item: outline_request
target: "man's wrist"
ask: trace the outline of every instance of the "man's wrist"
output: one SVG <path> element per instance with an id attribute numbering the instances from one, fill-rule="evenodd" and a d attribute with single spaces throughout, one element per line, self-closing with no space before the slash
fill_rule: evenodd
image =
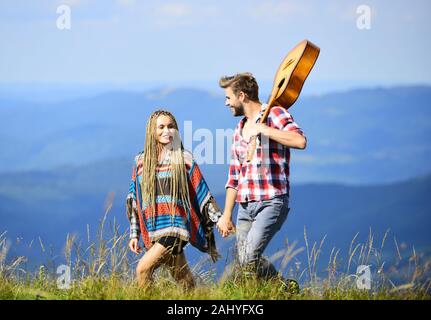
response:
<path id="1" fill-rule="evenodd" d="M 269 137 L 271 133 L 271 127 L 270 127 L 265 124 L 261 124 L 261 134 L 262 134 Z"/>

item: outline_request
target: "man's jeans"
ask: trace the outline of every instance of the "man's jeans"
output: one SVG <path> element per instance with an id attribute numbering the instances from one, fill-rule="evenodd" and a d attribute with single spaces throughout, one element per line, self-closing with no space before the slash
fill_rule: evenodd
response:
<path id="1" fill-rule="evenodd" d="M 249 203 L 240 203 L 237 218 L 237 246 L 239 262 L 242 266 L 252 265 L 255 269 L 259 278 L 269 279 L 278 276 L 276 268 L 266 259 L 262 255 L 269 242 L 281 227 L 286 219 L 290 208 L 288 207 L 289 199 L 287 195 L 282 195 L 269 200 L 248 202 Z"/>

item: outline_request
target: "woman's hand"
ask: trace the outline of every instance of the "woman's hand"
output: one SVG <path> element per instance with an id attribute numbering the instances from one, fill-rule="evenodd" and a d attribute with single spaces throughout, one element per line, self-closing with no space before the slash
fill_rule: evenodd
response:
<path id="1" fill-rule="evenodd" d="M 138 238 L 134 238 L 129 241 L 129 246 L 130 250 L 136 254 L 138 254 L 142 252 L 142 248 L 139 246 L 138 242 Z"/>
<path id="2" fill-rule="evenodd" d="M 222 237 L 226 237 L 235 232 L 235 226 L 230 218 L 228 218 L 224 213 L 219 219 L 216 226 L 219 232 L 222 236 Z"/>

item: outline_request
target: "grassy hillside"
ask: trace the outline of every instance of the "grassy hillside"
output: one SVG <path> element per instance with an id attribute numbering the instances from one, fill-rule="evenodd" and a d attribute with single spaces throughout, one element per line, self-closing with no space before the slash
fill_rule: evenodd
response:
<path id="1" fill-rule="evenodd" d="M 138 287 L 134 276 L 136 264 L 139 258 L 130 254 L 127 247 L 127 233 L 120 234 L 115 222 L 107 228 L 106 213 L 96 236 L 96 241 L 91 241 L 93 236 L 83 239 L 68 235 L 63 254 L 71 276 L 67 287 L 60 287 L 66 283 L 59 281 L 62 275 L 57 269 L 59 265 L 53 257 L 33 271 L 26 269 L 26 256 L 8 257 L 9 246 L 3 233 L 0 237 L 0 299 L 29 299 L 46 300 L 69 299 L 115 300 L 120 299 L 165 299 L 170 300 L 185 299 L 212 300 L 251 299 L 274 300 L 298 299 L 363 300 L 398 299 L 414 300 L 431 299 L 431 260 L 414 250 L 408 258 L 395 253 L 396 261 L 395 265 L 387 265 L 382 253 L 385 243 L 374 243 L 371 235 L 366 243 L 355 244 L 353 239 L 347 258 L 350 264 L 347 271 L 339 267 L 339 251 L 333 251 L 327 265 L 327 274 L 323 277 L 318 275 L 316 268 L 319 262 L 322 243 L 310 244 L 305 236 L 306 245 L 307 265 L 299 266 L 292 261 L 302 250 L 289 245 L 272 256 L 273 260 L 281 259 L 281 265 L 295 270 L 289 272 L 289 278 L 302 279 L 299 293 L 294 293 L 288 290 L 280 279 L 264 281 L 255 279 L 235 264 L 225 262 L 225 272 L 219 280 L 216 276 L 214 268 L 205 257 L 198 263 L 191 265 L 196 284 L 195 288 L 187 290 L 181 288 L 172 278 L 166 268 L 162 267 L 155 272 L 152 285 L 145 288 Z M 357 284 L 358 275 L 354 271 L 358 265 L 368 265 L 374 262 L 380 270 L 372 273 L 370 289 L 359 288 Z M 393 278 L 402 279 L 400 283 L 393 282 Z M 48 250 L 40 243 L 43 251 Z M 403 268 L 406 263 L 409 268 Z"/>

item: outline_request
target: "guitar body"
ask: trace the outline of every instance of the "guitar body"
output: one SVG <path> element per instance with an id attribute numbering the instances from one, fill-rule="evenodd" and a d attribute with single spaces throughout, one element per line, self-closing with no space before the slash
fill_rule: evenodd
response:
<path id="1" fill-rule="evenodd" d="M 308 40 L 304 40 L 292 49 L 284 59 L 279 67 L 275 76 L 272 91 L 268 102 L 268 106 L 260 121 L 261 123 L 265 123 L 270 111 L 273 106 L 277 105 L 285 108 L 286 109 L 290 108 L 298 98 L 304 83 L 315 63 L 319 55 L 320 49 Z M 251 161 L 255 152 L 256 146 L 256 136 L 251 141 L 247 153 L 247 162 Z"/>
<path id="2" fill-rule="evenodd" d="M 278 105 L 287 109 L 295 103 L 302 89 L 304 83 L 315 63 L 318 57 L 320 50 L 317 46 L 307 40 L 304 40 L 292 49 L 284 59 L 277 71 L 274 79 L 274 83 L 269 102 L 273 102 L 272 105 Z"/>

